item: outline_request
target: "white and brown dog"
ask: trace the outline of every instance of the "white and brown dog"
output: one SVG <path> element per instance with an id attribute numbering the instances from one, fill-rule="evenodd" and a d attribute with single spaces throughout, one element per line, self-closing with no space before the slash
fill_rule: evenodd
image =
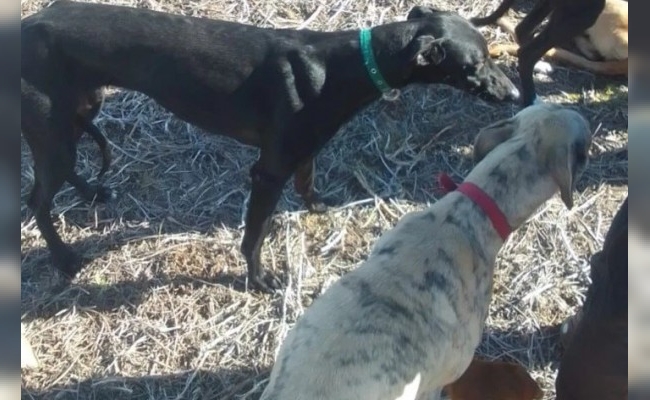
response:
<path id="1" fill-rule="evenodd" d="M 580 55 L 561 48 L 553 48 L 544 55 L 545 59 L 561 62 L 594 73 L 604 75 L 628 75 L 628 2 L 624 0 L 606 0 L 605 5 L 596 22 L 583 33 L 572 40 Z M 517 44 L 498 44 L 489 47 L 490 56 L 497 57 L 503 54 L 517 55 L 519 47 Z M 514 25 L 502 17 L 496 23 L 511 36 L 516 37 Z M 548 64 L 541 62 L 536 65 L 536 70 L 543 72 L 549 72 L 553 69 Z"/>
<path id="2" fill-rule="evenodd" d="M 588 123 L 579 113 L 556 105 L 540 104 L 525 108 L 512 118 L 497 122 L 481 130 L 475 142 L 474 155 L 478 163 L 458 189 L 446 195 L 426 210 L 408 214 L 378 240 L 367 261 L 343 277 L 316 300 L 295 325 L 282 345 L 261 400 L 390 400 L 422 399 L 438 395 L 444 386 L 458 379 L 468 367 L 479 343 L 490 303 L 495 259 L 509 232 L 523 224 L 532 213 L 559 190 L 563 201 L 570 209 L 576 180 L 586 164 L 591 135 Z"/>

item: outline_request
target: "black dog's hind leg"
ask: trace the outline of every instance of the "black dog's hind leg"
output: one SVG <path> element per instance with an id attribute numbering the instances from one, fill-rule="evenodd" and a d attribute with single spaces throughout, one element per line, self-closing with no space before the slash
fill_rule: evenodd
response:
<path id="1" fill-rule="evenodd" d="M 90 184 L 82 177 L 73 171 L 65 178 L 77 191 L 81 197 L 83 199 L 88 202 L 92 202 L 94 201 L 102 203 L 107 202 L 113 198 L 113 193 L 111 189 L 99 184 Z"/>
<path id="2" fill-rule="evenodd" d="M 249 205 L 246 216 L 245 234 L 242 241 L 241 250 L 247 262 L 249 284 L 256 289 L 269 293 L 282 288 L 280 280 L 270 272 L 264 270 L 261 264 L 261 249 L 265 238 L 268 232 L 271 216 L 276 207 L 284 186 L 292 174 L 284 173 L 280 175 L 272 175 L 263 165 L 262 158 L 264 154 L 262 151 L 260 159 L 251 169 L 252 186 Z"/>
<path id="3" fill-rule="evenodd" d="M 73 171 L 65 178 L 77 191 L 84 200 L 90 202 L 95 201 L 105 203 L 113 198 L 113 193 L 111 189 L 106 187 L 101 184 L 90 184 L 82 177 L 77 174 Z M 80 121 L 80 129 L 88 132 L 97 143 L 102 154 L 102 166 L 97 178 L 100 180 L 110 165 L 110 161 L 111 157 L 107 145 L 106 139 L 98 128 L 90 121 Z M 77 154 L 75 149 L 74 154 Z"/>
<path id="4" fill-rule="evenodd" d="M 67 142 L 57 142 L 53 147 L 43 154 L 35 155 L 35 183 L 28 204 L 34 213 L 37 225 L 50 251 L 53 266 L 68 277 L 74 277 L 81 267 L 81 258 L 68 246 L 62 241 L 53 224 L 51 212 L 53 198 L 60 189 L 69 174 L 74 169 L 75 153 L 74 144 Z"/>
<path id="5" fill-rule="evenodd" d="M 315 161 L 312 157 L 300 165 L 294 174 L 294 187 L 296 191 L 301 197 L 310 211 L 316 213 L 323 213 L 327 211 L 327 206 L 318 195 L 314 192 L 314 165 Z"/>

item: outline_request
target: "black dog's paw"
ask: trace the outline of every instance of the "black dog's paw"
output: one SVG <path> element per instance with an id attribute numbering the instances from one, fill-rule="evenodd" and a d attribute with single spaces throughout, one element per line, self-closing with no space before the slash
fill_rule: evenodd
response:
<path id="1" fill-rule="evenodd" d="M 107 187 L 100 184 L 96 184 L 94 185 L 90 185 L 87 190 L 81 191 L 80 192 L 81 197 L 87 202 L 91 202 L 106 203 L 117 198 L 113 190 Z"/>
<path id="2" fill-rule="evenodd" d="M 254 290 L 269 294 L 271 294 L 284 289 L 284 286 L 280 280 L 276 275 L 266 272 L 261 276 L 249 277 L 249 284 L 252 288 Z"/>
<path id="3" fill-rule="evenodd" d="M 51 259 L 53 266 L 63 274 L 66 278 L 70 279 L 74 278 L 81 269 L 83 264 L 83 259 L 71 249 L 67 247 L 63 247 L 51 253 Z"/>
<path id="4" fill-rule="evenodd" d="M 95 195 L 94 197 L 95 201 L 103 203 L 113 200 L 117 197 L 116 196 L 115 192 L 111 189 L 105 186 L 101 185 L 96 185 L 95 190 Z"/>
<path id="5" fill-rule="evenodd" d="M 319 214 L 323 214 L 327 212 L 329 210 L 329 206 L 320 200 L 319 202 L 312 203 L 308 205 L 308 208 L 311 213 Z"/>
<path id="6" fill-rule="evenodd" d="M 329 206 L 323 199 L 315 195 L 305 202 L 307 208 L 311 213 L 320 214 L 324 214 L 329 210 Z"/>

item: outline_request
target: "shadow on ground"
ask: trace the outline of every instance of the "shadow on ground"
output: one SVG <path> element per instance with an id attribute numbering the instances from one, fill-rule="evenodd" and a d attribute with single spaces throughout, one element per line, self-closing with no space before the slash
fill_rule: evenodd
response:
<path id="1" fill-rule="evenodd" d="M 170 117 L 160 117 L 154 102 L 133 101 L 129 92 L 107 98 L 109 105 L 102 115 L 100 124 L 113 144 L 114 162 L 107 183 L 116 189 L 119 197 L 115 202 L 98 206 L 81 203 L 69 185 L 56 199 L 55 213 L 64 214 L 66 223 L 93 234 L 67 240 L 77 252 L 89 259 L 97 258 L 130 242 L 154 235 L 192 232 L 207 235 L 221 227 L 240 230 L 244 206 L 250 185 L 248 171 L 256 157 L 256 152 L 229 139 L 193 133 L 185 134 L 187 126 Z M 459 182 L 472 168 L 471 152 L 461 150 L 469 147 L 481 126 L 514 114 L 519 107 L 508 104 L 487 104 L 459 91 L 441 86 L 406 89 L 398 102 L 377 102 L 352 119 L 323 150 L 317 160 L 316 186 L 328 203 L 335 207 L 373 197 L 406 200 L 418 203 L 434 202 L 439 195 L 435 178 L 438 173 L 446 172 Z M 604 184 L 619 186 L 627 185 L 627 147 L 609 146 L 606 135 L 627 130 L 627 93 L 616 88 L 625 81 L 598 77 L 580 71 L 558 68 L 548 82 L 537 82 L 538 92 L 544 95 L 561 94 L 557 102 L 578 109 L 591 121 L 593 130 L 600 126 L 596 139 L 598 150 L 591 159 L 590 166 L 578 183 L 578 191 Z M 25 283 L 50 270 L 48 250 L 39 245 L 22 244 L 21 251 Z M 131 126 L 110 115 L 112 101 L 120 108 L 129 101 L 163 122 L 152 121 L 150 126 L 138 119 Z M 98 153 L 94 142 L 85 137 L 81 144 L 78 166 L 87 177 L 96 171 Z M 302 203 L 289 183 L 276 212 L 305 210 Z M 31 182 L 23 171 L 22 225 L 34 220 L 24 204 Z M 579 103 L 582 93 L 575 93 L 576 87 L 592 87 L 599 95 L 588 104 Z M 119 229 L 103 234 L 115 221 L 131 221 Z M 235 286 L 240 287 L 241 278 L 225 276 L 219 282 L 228 283 L 235 279 Z M 514 81 L 518 79 L 511 64 L 505 68 Z M 422 110 L 413 111 L 413 104 L 421 104 Z"/>
<path id="2" fill-rule="evenodd" d="M 82 381 L 72 385 L 53 387 L 43 391 L 33 390 L 23 386 L 22 399 L 55 399 L 59 400 L 76 399 L 112 400 L 116 398 L 127 399 L 163 399 L 242 400 L 257 400 L 266 386 L 269 370 L 257 371 L 250 369 L 231 369 L 216 371 L 208 371 L 200 369 L 172 375 L 133 377 L 107 376 Z M 511 351 L 497 359 L 503 361 L 516 362 L 533 369 L 557 368 L 559 353 L 557 346 L 559 326 L 545 327 L 528 334 L 488 329 L 484 334 L 482 343 L 477 353 L 481 354 L 484 349 L 491 348 L 490 353 L 495 354 L 494 347 L 500 347 L 500 342 L 507 342 L 509 347 L 522 347 L 520 352 Z M 538 351 L 541 347 L 545 353 L 539 354 L 527 352 L 528 347 Z"/>
<path id="3" fill-rule="evenodd" d="M 66 400 L 81 399 L 108 400 L 123 399 L 127 400 L 154 399 L 159 400 L 170 399 L 232 400 L 236 399 L 257 400 L 261 394 L 269 371 L 256 371 L 249 369 L 243 369 L 237 370 L 229 369 L 218 371 L 195 370 L 171 375 L 154 375 L 139 377 L 131 377 L 109 376 L 85 380 L 72 385 L 53 387 L 43 391 L 32 390 L 28 387 L 22 387 L 22 399 L 49 399 Z"/>

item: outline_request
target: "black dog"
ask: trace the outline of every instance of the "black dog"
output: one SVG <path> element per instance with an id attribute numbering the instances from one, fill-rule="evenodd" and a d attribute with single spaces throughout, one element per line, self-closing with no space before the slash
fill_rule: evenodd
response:
<path id="1" fill-rule="evenodd" d="M 578 321 L 571 335 L 560 363 L 556 381 L 556 390 L 557 400 L 582 399 L 617 400 L 628 398 L 628 201 L 627 197 L 618 210 L 606 235 L 602 250 L 594 255 L 591 260 L 591 284 L 588 290 L 583 309 L 582 316 Z"/>
<path id="2" fill-rule="evenodd" d="M 518 51 L 518 67 L 522 88 L 522 101 L 524 106 L 530 106 L 536 99 L 536 93 L 533 75 L 535 64 L 552 48 L 569 42 L 589 28 L 596 22 L 605 5 L 605 0 L 537 0 L 533 8 L 515 28 L 516 40 L 520 47 Z M 469 20 L 476 26 L 482 26 L 496 23 L 512 6 L 515 0 L 504 0 L 500 6 L 491 14 L 483 18 L 473 18 Z M 533 37 L 534 31 L 542 22 L 550 14 L 548 24 L 541 30 L 539 34 Z"/>
<path id="3" fill-rule="evenodd" d="M 97 88 L 112 85 L 144 93 L 182 119 L 207 131 L 226 135 L 261 149 L 259 159 L 251 169 L 252 189 L 241 250 L 247 262 L 249 283 L 257 288 L 265 290 L 281 287 L 277 278 L 263 270 L 260 261 L 260 252 L 271 217 L 285 184 L 294 173 L 295 188 L 312 211 L 323 211 L 325 207 L 315 194 L 313 187 L 313 158 L 344 122 L 387 90 L 413 83 L 446 83 L 489 99 L 516 101 L 520 95 L 515 86 L 490 59 L 485 39 L 469 22 L 456 14 L 419 7 L 412 9 L 407 20 L 375 27 L 362 55 L 360 31 L 320 32 L 284 29 L 265 29 L 237 23 L 194 18 L 126 7 L 60 1 L 21 21 L 22 78 L 50 100 L 51 113 L 45 126 L 30 125 L 23 116 L 22 128 L 34 155 L 36 180 L 30 204 L 35 213 L 37 224 L 50 249 L 54 266 L 70 277 L 77 273 L 81 259 L 58 237 L 50 216 L 52 198 L 66 180 L 79 183 L 74 167 L 77 135 L 73 134 L 80 104 L 93 104 Z M 31 116 L 40 111 L 23 109 L 24 115 Z"/>

